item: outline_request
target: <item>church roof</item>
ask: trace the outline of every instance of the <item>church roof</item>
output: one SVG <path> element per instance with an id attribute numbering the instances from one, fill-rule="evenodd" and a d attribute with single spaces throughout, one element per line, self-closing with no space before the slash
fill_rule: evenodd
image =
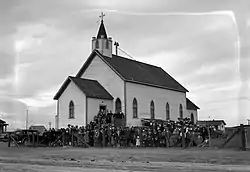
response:
<path id="1" fill-rule="evenodd" d="M 137 61 L 125 58 L 120 56 L 114 55 L 112 55 L 112 58 L 108 57 L 104 57 L 104 58 L 121 76 L 127 81 L 140 83 L 150 85 L 162 87 L 182 92 L 187 92 L 187 90 L 172 77 L 161 68 L 156 66 L 151 65 Z"/>
<path id="2" fill-rule="evenodd" d="M 187 98 L 186 99 L 186 105 L 188 110 L 194 110 L 201 109 L 197 106 L 191 101 Z"/>
<path id="3" fill-rule="evenodd" d="M 83 66 L 77 74 L 76 76 L 79 77 L 82 75 L 89 65 L 95 56 L 96 53 L 107 65 L 111 67 L 111 69 L 115 71 L 121 78 L 127 82 L 131 82 L 150 86 L 158 87 L 171 90 L 182 92 L 187 92 L 189 91 L 185 88 L 179 83 L 171 76 L 161 68 L 159 67 L 148 64 L 133 60 L 123 57 L 115 55 L 112 55 L 112 58 L 104 56 L 97 50 L 94 50 L 89 57 Z"/>
<path id="4" fill-rule="evenodd" d="M 86 96 L 86 97 L 93 98 L 104 99 L 113 100 L 113 98 L 110 94 L 98 81 L 94 80 L 86 79 L 75 77 L 69 76 L 65 82 L 63 84 L 59 90 L 54 97 L 55 100 L 58 100 L 61 95 L 67 87 L 70 82 L 73 81 L 76 85 Z"/>
<path id="5" fill-rule="evenodd" d="M 104 24 L 103 25 L 103 21 L 102 19 L 101 24 L 99 28 L 98 34 L 97 35 L 97 39 L 100 39 L 102 34 L 106 40 L 107 39 L 107 35 Z"/>

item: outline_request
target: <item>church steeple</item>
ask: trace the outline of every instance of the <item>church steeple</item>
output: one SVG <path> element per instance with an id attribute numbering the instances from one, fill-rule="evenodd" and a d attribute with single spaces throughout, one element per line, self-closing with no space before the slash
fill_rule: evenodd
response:
<path id="1" fill-rule="evenodd" d="M 98 34 L 97 35 L 97 39 L 100 39 L 103 34 L 103 38 L 107 39 L 107 35 L 103 21 L 104 20 L 101 20 L 101 24 L 99 28 Z"/>
<path id="2" fill-rule="evenodd" d="M 102 54 L 105 56 L 110 57 L 112 57 L 112 39 L 111 37 L 107 37 L 107 35 L 104 24 L 103 19 L 104 15 L 105 16 L 102 12 L 100 18 L 101 18 L 101 22 L 97 36 L 98 37 L 93 37 L 92 40 L 92 52 L 95 48 L 96 49 Z"/>

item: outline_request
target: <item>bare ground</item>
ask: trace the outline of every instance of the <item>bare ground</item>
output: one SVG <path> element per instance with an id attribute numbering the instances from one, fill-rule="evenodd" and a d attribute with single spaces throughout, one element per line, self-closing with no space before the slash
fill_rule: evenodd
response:
<path id="1" fill-rule="evenodd" d="M 111 148 L 71 148 L 67 147 L 63 148 L 26 148 L 22 147 L 18 148 L 14 147 L 8 148 L 6 144 L 0 143 L 0 172 L 4 171 L 15 172 L 40 172 L 44 171 L 49 172 L 64 172 L 69 171 L 76 172 L 81 171 L 86 172 L 119 171 L 164 171 L 173 172 L 177 171 L 179 172 L 186 171 L 184 172 L 199 171 L 214 171 L 218 172 L 229 171 L 250 171 L 250 154 L 248 151 L 208 149 L 202 148 L 183 149 L 145 148 L 131 148 L 127 149 Z"/>

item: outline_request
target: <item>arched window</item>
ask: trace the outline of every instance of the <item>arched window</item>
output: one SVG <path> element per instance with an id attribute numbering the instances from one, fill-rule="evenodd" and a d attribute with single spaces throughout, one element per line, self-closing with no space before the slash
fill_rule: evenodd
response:
<path id="1" fill-rule="evenodd" d="M 168 103 L 166 103 L 166 120 L 169 120 L 170 118 L 170 108 Z"/>
<path id="2" fill-rule="evenodd" d="M 153 99 L 150 104 L 150 109 L 151 119 L 155 119 L 155 111 Z"/>
<path id="3" fill-rule="evenodd" d="M 106 49 L 109 49 L 109 42 L 110 41 L 106 40 Z"/>
<path id="4" fill-rule="evenodd" d="M 95 45 L 96 49 L 99 49 L 99 42 L 97 38 Z"/>
<path id="5" fill-rule="evenodd" d="M 74 104 L 72 100 L 71 100 L 69 104 L 69 119 L 75 118 L 74 113 Z"/>
<path id="6" fill-rule="evenodd" d="M 191 114 L 191 118 L 190 116 L 191 122 L 193 125 L 194 123 L 194 116 L 192 112 Z"/>
<path id="7" fill-rule="evenodd" d="M 121 104 L 121 100 L 118 98 L 117 97 L 115 104 L 115 112 L 118 113 L 122 111 Z"/>
<path id="8" fill-rule="evenodd" d="M 183 109 L 182 104 L 180 104 L 179 109 L 179 114 L 181 119 L 183 119 Z"/>
<path id="9" fill-rule="evenodd" d="M 136 98 L 134 98 L 133 101 L 133 118 L 138 118 L 138 106 Z"/>

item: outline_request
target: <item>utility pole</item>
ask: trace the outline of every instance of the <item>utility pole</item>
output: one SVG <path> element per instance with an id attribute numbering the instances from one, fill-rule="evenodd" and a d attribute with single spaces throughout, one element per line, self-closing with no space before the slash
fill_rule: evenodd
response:
<path id="1" fill-rule="evenodd" d="M 59 117 L 56 113 L 55 118 L 55 129 L 58 130 L 59 126 Z"/>
<path id="2" fill-rule="evenodd" d="M 51 126 L 52 122 L 49 122 L 49 129 L 51 129 Z"/>
<path id="3" fill-rule="evenodd" d="M 208 128 L 208 132 L 209 140 L 209 146 L 211 149 L 211 139 L 210 126 L 210 117 L 209 115 L 209 120 L 207 128 Z"/>
<path id="4" fill-rule="evenodd" d="M 28 122 L 29 110 L 27 108 L 26 113 L 26 131 L 28 128 Z"/>

